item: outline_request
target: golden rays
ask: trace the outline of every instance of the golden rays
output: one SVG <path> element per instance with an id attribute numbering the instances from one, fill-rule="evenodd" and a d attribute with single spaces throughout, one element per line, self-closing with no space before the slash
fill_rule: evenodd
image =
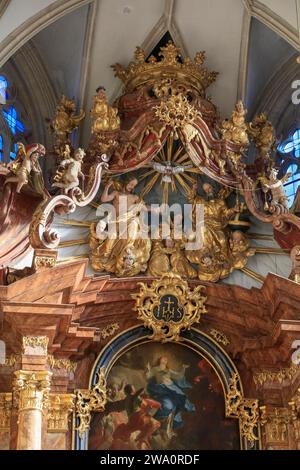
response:
<path id="1" fill-rule="evenodd" d="M 140 181 L 147 179 L 147 181 L 141 193 L 141 198 L 148 194 L 157 182 L 161 185 L 163 194 L 162 201 L 163 204 L 168 204 L 170 191 L 173 193 L 177 192 L 179 185 L 186 194 L 190 191 L 192 186 L 197 181 L 191 175 L 196 175 L 201 173 L 200 169 L 194 167 L 185 149 L 182 144 L 176 145 L 174 140 L 174 136 L 170 134 L 166 144 L 148 165 L 146 165 L 144 173 L 141 174 Z"/>

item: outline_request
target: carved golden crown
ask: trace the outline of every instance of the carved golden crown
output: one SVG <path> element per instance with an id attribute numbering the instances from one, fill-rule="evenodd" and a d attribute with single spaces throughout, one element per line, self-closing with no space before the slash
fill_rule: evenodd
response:
<path id="1" fill-rule="evenodd" d="M 159 54 L 162 59 L 158 61 L 154 56 L 150 56 L 146 61 L 145 54 L 142 48 L 137 47 L 135 53 L 136 62 L 130 62 L 127 69 L 118 63 L 112 66 L 117 77 L 123 81 L 127 92 L 131 92 L 144 85 L 152 85 L 160 79 L 172 79 L 189 87 L 196 90 L 202 94 L 216 79 L 218 73 L 209 71 L 202 65 L 205 61 L 205 52 L 198 52 L 195 57 L 194 62 L 189 58 L 185 58 L 184 61 L 180 61 L 181 56 L 180 51 L 170 40 L 167 45 L 161 48 Z"/>

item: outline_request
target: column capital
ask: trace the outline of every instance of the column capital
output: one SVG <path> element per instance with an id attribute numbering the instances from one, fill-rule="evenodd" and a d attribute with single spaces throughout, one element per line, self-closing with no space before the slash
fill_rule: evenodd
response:
<path id="1" fill-rule="evenodd" d="M 50 388 L 52 373 L 48 371 L 25 371 L 21 370 L 15 372 L 14 387 L 14 406 L 18 406 L 19 411 L 26 410 L 42 410 L 48 406 L 48 399 Z"/>

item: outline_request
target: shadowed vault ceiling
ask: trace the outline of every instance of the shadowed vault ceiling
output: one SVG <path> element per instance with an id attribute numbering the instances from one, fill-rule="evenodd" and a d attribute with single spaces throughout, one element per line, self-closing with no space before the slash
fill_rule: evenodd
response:
<path id="1" fill-rule="evenodd" d="M 218 81 L 208 90 L 214 102 L 219 108 L 221 116 L 229 116 L 238 98 L 243 98 L 247 103 L 250 113 L 254 113 L 259 93 L 265 88 L 272 76 L 278 69 L 294 52 L 292 45 L 296 35 L 296 17 L 294 0 L 268 0 L 261 2 L 246 0 L 150 0 L 95 0 L 64 16 L 34 36 L 32 40 L 41 55 L 58 96 L 63 93 L 76 98 L 77 102 L 89 113 L 92 98 L 98 85 L 105 85 L 109 99 L 115 99 L 121 90 L 120 81 L 115 78 L 110 65 L 116 62 L 126 65 L 132 60 L 135 47 L 140 44 L 149 54 L 163 36 L 168 31 L 176 44 L 182 49 L 184 55 L 194 56 L 197 51 L 205 50 L 207 54 L 207 66 L 211 69 L 219 72 Z M 87 120 L 81 139 L 83 144 L 87 143 L 89 124 Z M 8 20 L 14 2 L 13 0 L 4 13 L 1 21 Z M 44 7 L 47 2 L 43 1 L 40 7 Z"/>

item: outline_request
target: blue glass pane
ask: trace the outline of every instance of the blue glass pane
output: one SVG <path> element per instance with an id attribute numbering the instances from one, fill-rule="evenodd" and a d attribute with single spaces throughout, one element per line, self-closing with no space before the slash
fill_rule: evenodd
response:
<path id="1" fill-rule="evenodd" d="M 293 142 L 290 142 L 281 147 L 282 151 L 285 153 L 290 153 L 292 150 L 293 152 L 294 144 Z"/>
<path id="2" fill-rule="evenodd" d="M 0 134 L 0 161 L 2 160 L 3 154 L 3 138 Z"/>
<path id="3" fill-rule="evenodd" d="M 17 143 L 15 143 L 13 149 L 14 150 L 10 152 L 10 160 L 14 160 L 16 157 L 18 149 L 18 147 Z"/>
<path id="4" fill-rule="evenodd" d="M 17 132 L 22 133 L 26 130 L 23 124 L 18 118 L 18 114 L 16 110 L 13 106 L 11 106 L 8 111 L 3 110 L 3 114 L 14 136 Z"/>
<path id="5" fill-rule="evenodd" d="M 0 75 L 0 103 L 4 104 L 7 98 L 7 94 L 6 91 L 8 87 L 8 83 L 5 77 Z"/>
<path id="6" fill-rule="evenodd" d="M 278 150 L 282 153 L 288 154 L 293 152 L 295 157 L 300 157 L 300 129 L 297 129 L 294 133 L 291 139 L 288 140 L 284 142 L 278 146 Z"/>
<path id="7" fill-rule="evenodd" d="M 293 205 L 294 199 L 298 188 L 300 184 L 300 177 L 298 165 L 294 164 L 290 165 L 287 172 L 293 173 L 292 174 L 287 183 L 285 185 L 285 191 L 288 198 L 288 203 L 290 208 Z"/>

